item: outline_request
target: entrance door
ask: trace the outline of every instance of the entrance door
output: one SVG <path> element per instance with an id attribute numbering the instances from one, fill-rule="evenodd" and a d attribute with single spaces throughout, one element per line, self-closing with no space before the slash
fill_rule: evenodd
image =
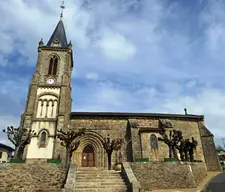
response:
<path id="1" fill-rule="evenodd" d="M 95 158 L 94 151 L 92 147 L 93 146 L 88 145 L 83 149 L 82 158 L 82 167 L 94 167 L 95 165 L 95 160 L 94 160 Z"/>

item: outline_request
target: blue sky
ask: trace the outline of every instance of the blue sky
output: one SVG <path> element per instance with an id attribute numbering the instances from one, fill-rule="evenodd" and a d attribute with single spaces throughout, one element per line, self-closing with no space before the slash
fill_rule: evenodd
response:
<path id="1" fill-rule="evenodd" d="M 225 0 L 110 0 L 65 0 L 64 22 L 68 40 L 72 40 L 73 46 L 75 67 L 73 71 L 72 82 L 73 111 L 101 111 L 178 113 L 183 115 L 185 106 L 191 114 L 205 114 L 205 124 L 215 136 L 217 144 L 221 144 L 221 138 L 225 137 L 225 133 L 223 129 L 225 112 L 225 23 Z M 18 126 L 24 109 L 29 84 L 36 65 L 38 43 L 42 37 L 46 44 L 59 20 L 61 0 L 8 0 L 0 2 L 0 17 L 5 19 L 1 20 L 0 31 L 0 112 L 0 119 L 1 129 L 11 125 Z M 6 137 L 0 132 L 0 141 L 7 144 Z"/>

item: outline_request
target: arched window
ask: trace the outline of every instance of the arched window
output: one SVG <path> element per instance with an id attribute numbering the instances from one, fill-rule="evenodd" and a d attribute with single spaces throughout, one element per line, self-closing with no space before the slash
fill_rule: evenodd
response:
<path id="1" fill-rule="evenodd" d="M 49 75 L 52 74 L 53 60 L 53 58 L 50 59 L 50 60 L 48 73 Z"/>
<path id="2" fill-rule="evenodd" d="M 45 94 L 41 94 L 39 97 L 37 105 L 37 110 L 36 117 L 39 118 L 55 118 L 57 113 L 57 102 L 58 100 L 57 95 L 53 95 L 50 93 L 43 93 Z"/>
<path id="3" fill-rule="evenodd" d="M 155 134 L 152 134 L 150 137 L 151 152 L 151 157 L 153 161 L 158 161 L 159 160 L 158 147 L 158 142 L 157 138 Z"/>
<path id="4" fill-rule="evenodd" d="M 40 139 L 40 147 L 45 147 L 46 145 L 46 143 L 47 135 L 45 131 L 44 130 L 41 134 Z"/>
<path id="5" fill-rule="evenodd" d="M 49 67 L 48 74 L 51 75 L 56 75 L 57 71 L 58 62 L 58 58 L 54 55 L 55 56 L 52 56 L 49 63 Z"/>
<path id="6" fill-rule="evenodd" d="M 150 136 L 151 148 L 153 150 L 157 150 L 158 148 L 158 143 L 157 138 L 155 134 L 153 134 Z"/>
<path id="7" fill-rule="evenodd" d="M 57 71 L 57 67 L 58 63 L 57 57 L 54 61 L 53 70 L 53 75 L 56 75 Z"/>

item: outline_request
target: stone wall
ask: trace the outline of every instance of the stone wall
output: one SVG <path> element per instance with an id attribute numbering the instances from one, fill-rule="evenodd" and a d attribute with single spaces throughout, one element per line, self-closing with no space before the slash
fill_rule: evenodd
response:
<path id="1" fill-rule="evenodd" d="M 122 161 L 126 161 L 130 162 L 135 161 L 136 158 L 149 158 L 153 161 L 163 161 L 164 157 L 168 157 L 168 146 L 163 142 L 158 141 L 158 149 L 156 150 L 151 148 L 150 136 L 154 134 L 156 137 L 160 137 L 159 131 L 161 130 L 161 120 L 167 120 L 171 122 L 173 128 L 166 128 L 168 135 L 170 130 L 174 129 L 182 131 L 184 139 L 186 139 L 194 137 L 198 144 L 194 153 L 194 160 L 200 160 L 205 163 L 205 157 L 208 157 L 210 155 L 204 155 L 203 147 L 207 145 L 207 142 L 203 143 L 204 138 L 201 136 L 200 131 L 199 123 L 202 119 L 187 117 L 188 118 L 162 117 L 164 118 L 156 117 L 131 117 L 133 118 L 125 117 L 95 116 L 78 116 L 80 115 L 71 117 L 70 127 L 74 129 L 86 128 L 86 135 L 81 139 L 81 143 L 79 147 L 75 152 L 72 159 L 73 163 L 77 164 L 77 166 L 81 166 L 82 152 L 84 147 L 89 144 L 93 146 L 95 152 L 96 158 L 96 167 L 107 167 L 107 157 L 101 143 L 101 139 L 110 135 L 110 139 L 119 138 L 128 138 L 125 136 L 130 136 L 127 140 L 128 142 L 131 137 L 131 142 L 127 146 L 126 141 L 121 151 L 122 155 Z M 112 163 L 115 163 L 117 157 L 116 153 L 113 153 L 112 158 Z M 208 168 L 210 163 L 207 163 Z M 207 150 L 204 151 L 207 153 Z M 215 149 L 213 149 L 215 153 Z"/>
<path id="2" fill-rule="evenodd" d="M 127 120 L 125 119 L 119 119 L 101 118 L 87 118 L 83 119 L 83 118 L 81 119 L 72 119 L 71 122 L 71 128 L 86 128 L 87 131 L 95 131 L 101 135 L 101 136 L 105 137 L 109 134 L 111 138 L 125 137 L 125 133 L 127 124 Z"/>
<path id="3" fill-rule="evenodd" d="M 182 131 L 184 139 L 188 139 L 189 137 L 190 141 L 193 136 L 198 143 L 194 155 L 195 160 L 200 160 L 204 162 L 205 161 L 203 153 L 202 145 L 202 141 L 200 135 L 198 126 L 198 122 L 196 120 L 192 120 L 188 119 L 190 120 L 171 120 L 174 129 Z M 162 160 L 166 157 L 168 157 L 168 147 L 164 142 L 158 141 L 158 156 L 157 158 L 153 158 L 153 156 L 150 143 L 150 136 L 153 134 L 157 136 L 157 137 L 161 137 L 158 131 L 153 131 L 151 132 L 145 132 L 141 133 L 142 153 L 142 157 L 145 158 L 149 158 L 153 160 Z M 147 126 L 151 125 L 158 126 L 158 124 L 154 121 L 147 120 L 145 121 L 143 120 L 139 122 L 142 126 Z M 152 127 L 155 128 L 160 128 L 158 127 Z M 168 129 L 168 131 L 170 130 L 172 129 Z"/>
<path id="4" fill-rule="evenodd" d="M 207 169 L 205 164 L 203 163 L 198 164 L 200 163 L 191 163 L 191 165 L 190 163 L 193 174 L 196 184 L 197 185 L 201 183 L 207 175 L 207 171 L 206 171 Z"/>
<path id="5" fill-rule="evenodd" d="M 13 191 L 22 192 L 59 192 L 61 189 L 65 179 L 66 174 L 66 170 L 60 165 L 53 164 L 49 164 L 45 163 L 46 164 L 8 164 L 0 165 L 0 191 L 3 192 L 15 192 Z"/>
<path id="6" fill-rule="evenodd" d="M 72 119 L 71 122 L 71 128 L 76 129 L 82 128 L 86 128 L 86 134 L 83 136 L 79 138 L 80 142 L 80 144 L 78 148 L 74 153 L 71 161 L 79 167 L 82 166 L 82 154 L 84 147 L 88 145 L 89 144 L 92 146 L 95 153 L 95 166 L 98 167 L 107 167 L 107 155 L 105 151 L 102 146 L 101 140 L 109 135 L 110 139 L 122 138 L 123 140 L 125 137 L 127 124 L 127 120 L 125 119 L 119 119 L 101 118 L 96 118 L 92 117 L 88 118 L 80 118 Z M 115 165 L 114 164 L 118 158 L 118 154 L 114 151 L 112 155 L 112 165 Z M 124 149 L 122 149 L 122 154 L 123 162 L 126 158 L 126 154 Z"/>
<path id="7" fill-rule="evenodd" d="M 199 122 L 199 128 L 201 137 L 203 150 L 204 151 L 205 161 L 209 172 L 210 171 L 221 171 L 221 167 L 216 150 L 216 146 L 215 146 L 213 134 L 207 129 L 203 123 L 204 122 Z"/>
<path id="8" fill-rule="evenodd" d="M 191 163 L 169 162 L 149 162 L 147 163 L 131 163 L 131 167 L 135 176 L 137 179 L 141 184 L 141 188 L 146 190 L 159 189 L 166 189 L 187 188 L 192 188 L 197 187 L 197 186 L 207 175 L 206 168 L 204 163 Z"/>

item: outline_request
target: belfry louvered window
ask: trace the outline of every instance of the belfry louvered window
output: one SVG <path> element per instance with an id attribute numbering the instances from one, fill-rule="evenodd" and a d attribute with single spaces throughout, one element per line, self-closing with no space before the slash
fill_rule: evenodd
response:
<path id="1" fill-rule="evenodd" d="M 56 75 L 57 71 L 58 59 L 56 56 L 52 56 L 49 63 L 49 67 L 48 74 L 51 75 Z"/>

